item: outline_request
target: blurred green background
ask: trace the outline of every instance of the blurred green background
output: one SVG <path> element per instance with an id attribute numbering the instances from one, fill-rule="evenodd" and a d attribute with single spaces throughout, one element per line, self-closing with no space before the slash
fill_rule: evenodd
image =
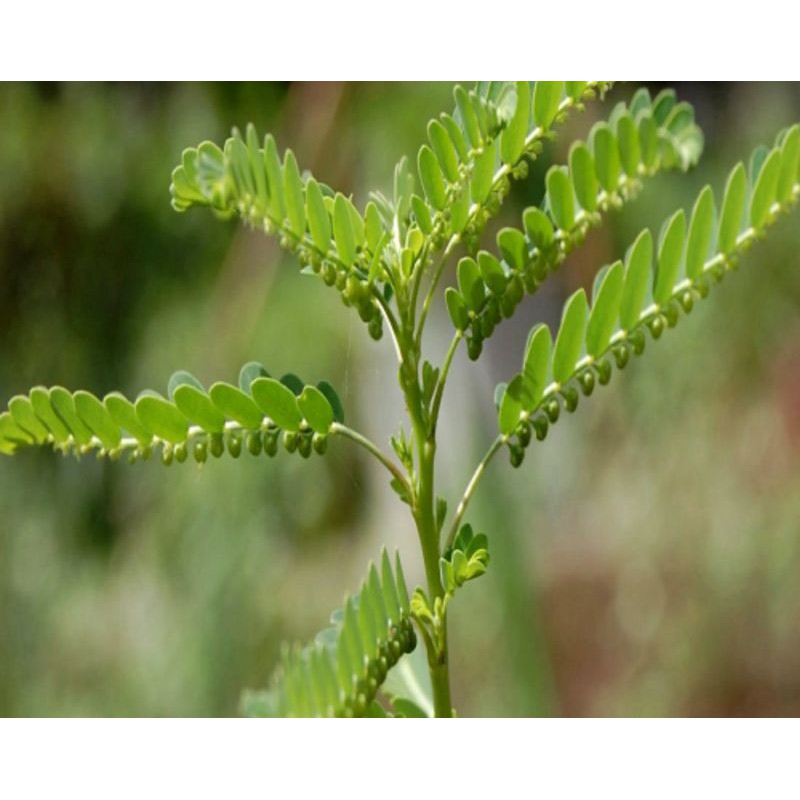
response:
<path id="1" fill-rule="evenodd" d="M 796 212 L 746 258 L 742 269 L 680 325 L 536 447 L 518 472 L 498 458 L 473 505 L 472 520 L 489 533 L 494 559 L 487 577 L 465 590 L 451 611 L 454 694 L 459 715 L 800 715 L 800 219 Z M 95 391 L 162 389 L 174 369 L 188 369 L 205 381 L 236 378 L 240 364 L 256 358 L 274 372 L 295 371 L 310 380 L 329 379 L 341 390 L 350 423 L 384 442 L 403 418 L 390 342 L 371 343 L 362 325 L 321 282 L 302 277 L 271 240 L 200 212 L 177 216 L 168 205 L 169 174 L 184 147 L 252 121 L 295 150 L 302 166 L 363 202 L 370 188 L 388 188 L 396 159 L 417 152 L 428 118 L 452 106 L 449 84 L 2 85 L 0 104 L 0 403 L 38 383 Z M 281 640 L 311 637 L 385 542 L 400 548 L 413 581 L 423 577 L 410 520 L 385 483 L 384 473 L 342 440 L 324 458 L 224 459 L 204 465 L 110 464 L 31 452 L 0 460 L 0 715 L 234 715 L 242 688 L 265 685 Z M 655 227 L 708 181 L 720 191 L 730 166 L 800 117 L 800 86 L 775 84 L 681 84 L 678 96 L 693 103 L 707 139 L 702 165 L 688 176 L 666 174 L 648 183 L 645 193 L 596 232 L 540 294 L 525 301 L 514 320 L 499 328 L 476 366 L 459 354 L 445 401 L 440 484 L 454 500 L 494 433 L 493 386 L 517 369 L 527 330 L 538 320 L 557 321 L 564 297 L 623 251 L 642 226 Z M 538 180 L 550 162 L 564 158 L 568 144 L 636 88 L 626 83 L 573 119 L 505 206 L 505 221 L 540 196 Z M 430 326 L 428 356 L 440 359 L 450 335 L 441 297 Z"/>

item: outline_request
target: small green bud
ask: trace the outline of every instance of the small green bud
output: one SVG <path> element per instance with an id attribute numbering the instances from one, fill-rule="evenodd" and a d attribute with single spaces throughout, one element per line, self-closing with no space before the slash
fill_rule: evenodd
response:
<path id="1" fill-rule="evenodd" d="M 674 328 L 677 324 L 679 320 L 679 306 L 675 303 L 670 303 L 664 310 L 664 315 L 667 324 L 670 328 Z"/>
<path id="2" fill-rule="evenodd" d="M 327 450 L 328 442 L 328 438 L 325 434 L 316 433 L 313 435 L 312 442 L 313 448 L 316 453 L 323 456 Z"/>
<path id="3" fill-rule="evenodd" d="M 664 321 L 662 315 L 658 315 L 648 322 L 648 327 L 652 335 L 655 340 L 659 339 L 664 329 Z"/>
<path id="4" fill-rule="evenodd" d="M 333 286 L 335 284 L 337 275 L 335 266 L 330 261 L 324 261 L 321 272 L 324 283 L 329 286 Z"/>
<path id="5" fill-rule="evenodd" d="M 595 376 L 593 372 L 587 369 L 579 376 L 579 384 L 584 395 L 588 397 L 593 393 L 595 386 Z"/>
<path id="6" fill-rule="evenodd" d="M 518 427 L 516 432 L 519 443 L 523 448 L 527 448 L 530 443 L 532 435 L 532 430 L 530 425 L 527 421 L 523 421 Z"/>
<path id="7" fill-rule="evenodd" d="M 175 445 L 173 450 L 175 459 L 178 463 L 184 463 L 188 456 L 186 444 L 182 442 L 176 445 Z"/>
<path id="8" fill-rule="evenodd" d="M 368 325 L 368 332 L 371 338 L 376 341 L 380 340 L 383 335 L 383 323 L 380 314 L 373 316 Z"/>
<path id="9" fill-rule="evenodd" d="M 161 453 L 162 461 L 165 466 L 168 466 L 172 464 L 174 455 L 173 449 L 171 445 L 165 443 Z"/>
<path id="10" fill-rule="evenodd" d="M 211 435 L 209 443 L 209 451 L 213 457 L 218 458 L 222 456 L 224 452 L 224 438 L 222 433 L 215 433 Z"/>
<path id="11" fill-rule="evenodd" d="M 264 451 L 267 456 L 272 457 L 276 455 L 278 447 L 279 429 L 276 427 L 269 427 L 264 434 Z"/>
<path id="12" fill-rule="evenodd" d="M 512 467 L 517 468 L 523 463 L 525 454 L 524 448 L 515 443 L 509 443 L 508 447 L 509 449 L 509 456 Z"/>
<path id="13" fill-rule="evenodd" d="M 627 346 L 623 343 L 615 346 L 613 350 L 613 354 L 618 369 L 624 369 L 629 360 L 630 352 Z"/>
<path id="14" fill-rule="evenodd" d="M 228 435 L 227 439 L 228 453 L 234 458 L 239 458 L 242 450 L 242 442 L 241 433 L 232 431 Z"/>
<path id="15" fill-rule="evenodd" d="M 307 458 L 311 455 L 312 449 L 312 438 L 310 434 L 304 433 L 299 436 L 297 442 L 297 449 L 302 458 Z"/>
<path id="16" fill-rule="evenodd" d="M 548 432 L 549 424 L 547 418 L 544 416 L 537 416 L 532 420 L 532 424 L 537 440 L 542 442 L 546 437 Z"/>
<path id="17" fill-rule="evenodd" d="M 208 449 L 206 443 L 203 441 L 199 441 L 194 444 L 193 451 L 193 455 L 197 463 L 201 464 L 206 462 Z"/>
<path id="18" fill-rule="evenodd" d="M 563 397 L 565 409 L 570 413 L 572 413 L 578 408 L 579 396 L 577 390 L 571 386 L 567 386 L 561 392 L 561 396 Z"/>
<path id="19" fill-rule="evenodd" d="M 605 359 L 595 364 L 595 368 L 597 372 L 597 379 L 601 386 L 607 385 L 610 381 L 612 374 L 612 368 L 610 362 Z"/>
<path id="20" fill-rule="evenodd" d="M 342 292 L 346 286 L 347 280 L 347 272 L 343 269 L 336 273 L 335 282 L 336 289 Z"/>
<path id="21" fill-rule="evenodd" d="M 544 409 L 550 423 L 554 424 L 558 421 L 560 414 L 560 405 L 557 400 L 557 399 L 553 398 L 547 402 Z"/>
<path id="22" fill-rule="evenodd" d="M 646 341 L 644 334 L 641 329 L 636 329 L 629 334 L 629 339 L 633 348 L 634 353 L 638 356 L 644 352 Z"/>
<path id="23" fill-rule="evenodd" d="M 680 303 L 685 313 L 689 313 L 692 311 L 694 303 L 694 296 L 690 290 L 685 290 L 682 294 L 680 298 Z"/>
<path id="24" fill-rule="evenodd" d="M 298 433 L 291 431 L 284 431 L 282 439 L 283 445 L 287 452 L 292 453 L 297 450 L 298 444 Z"/>
<path id="25" fill-rule="evenodd" d="M 247 435 L 247 446 L 248 450 L 253 456 L 257 456 L 261 453 L 263 445 L 262 435 L 260 431 L 250 431 Z"/>
<path id="26" fill-rule="evenodd" d="M 480 357 L 482 350 L 482 340 L 474 336 L 467 340 L 467 353 L 470 360 L 475 361 Z"/>

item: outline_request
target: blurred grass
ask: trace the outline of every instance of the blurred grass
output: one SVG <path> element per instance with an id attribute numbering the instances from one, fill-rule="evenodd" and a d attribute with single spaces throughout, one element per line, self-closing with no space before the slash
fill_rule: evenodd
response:
<path id="1" fill-rule="evenodd" d="M 800 525 L 800 225 L 795 214 L 684 322 L 533 449 L 518 472 L 498 461 L 478 496 L 473 516 L 492 538 L 493 562 L 487 578 L 464 591 L 452 614 L 455 694 L 459 714 L 796 714 L 800 712 Z M 423 141 L 426 119 L 450 105 L 448 86 L 439 84 L 10 85 L 0 94 L 0 401 L 39 382 L 104 391 L 164 386 L 171 371 L 185 367 L 204 379 L 231 378 L 249 358 L 341 387 L 351 422 L 384 440 L 403 419 L 391 344 L 369 342 L 360 324 L 321 283 L 306 279 L 264 238 L 200 214 L 174 215 L 165 188 L 182 148 L 252 120 L 295 149 L 301 164 L 363 201 L 369 188 L 388 188 L 394 162 Z M 414 580 L 422 577 L 413 531 L 380 472 L 343 442 L 334 442 L 327 459 L 223 460 L 205 466 L 111 465 L 31 453 L 0 461 L 0 713 L 7 715 L 234 715 L 241 687 L 264 684 L 282 639 L 311 637 L 384 542 L 400 547 Z M 536 320 L 556 321 L 566 295 L 623 251 L 640 229 L 689 204 L 705 181 L 720 189 L 730 166 L 800 116 L 800 89 L 782 84 L 678 85 L 678 95 L 694 103 L 708 140 L 702 166 L 691 175 L 659 176 L 624 213 L 614 215 L 546 288 L 497 332 L 476 366 L 458 357 L 448 393 L 440 482 L 453 498 L 493 434 L 493 386 L 516 368 L 527 331 Z M 504 213 L 509 220 L 537 196 L 536 176 L 567 151 L 567 135 L 550 148 L 529 183 L 516 188 Z M 568 127 L 577 136 L 634 88 L 622 84 L 606 105 L 594 104 Z M 438 358 L 446 345 L 448 322 L 441 306 L 432 317 L 430 352 Z"/>

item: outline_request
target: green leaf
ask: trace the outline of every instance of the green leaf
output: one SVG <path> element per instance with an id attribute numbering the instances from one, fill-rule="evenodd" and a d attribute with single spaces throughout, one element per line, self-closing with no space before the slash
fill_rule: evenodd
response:
<path id="1" fill-rule="evenodd" d="M 46 387 L 34 387 L 29 393 L 31 404 L 35 414 L 45 425 L 52 435 L 55 442 L 60 444 L 65 442 L 69 439 L 70 433 L 69 429 L 56 413 L 51 405 L 49 392 Z"/>
<path id="2" fill-rule="evenodd" d="M 621 170 L 619 151 L 617 141 L 607 124 L 602 123 L 594 128 L 593 149 L 597 175 L 600 184 L 608 192 L 615 192 L 618 187 Z"/>
<path id="3" fill-rule="evenodd" d="M 75 440 L 78 445 L 85 445 L 92 439 L 92 433 L 81 420 L 76 411 L 72 394 L 62 387 L 56 386 L 50 389 L 50 401 L 54 410 L 70 430 Z"/>
<path id="4" fill-rule="evenodd" d="M 339 423 L 344 423 L 345 419 L 344 411 L 342 403 L 337 393 L 331 384 L 326 381 L 321 381 L 317 383 L 317 387 L 329 402 L 333 411 L 335 421 Z"/>
<path id="5" fill-rule="evenodd" d="M 250 387 L 253 381 L 260 377 L 270 377 L 268 371 L 264 368 L 262 364 L 256 361 L 251 361 L 242 366 L 239 375 L 239 388 L 246 393 L 250 393 Z"/>
<path id="6" fill-rule="evenodd" d="M 418 171 L 423 189 L 428 200 L 433 207 L 438 210 L 444 210 L 447 200 L 446 186 L 442 169 L 436 156 L 429 146 L 423 145 L 420 149 L 418 156 Z"/>
<path id="7" fill-rule="evenodd" d="M 347 200 L 342 194 L 338 193 L 335 198 L 334 204 L 333 225 L 334 237 L 338 254 L 345 266 L 351 266 L 356 259 L 356 242 L 351 215 Z"/>
<path id="8" fill-rule="evenodd" d="M 448 181 L 453 182 L 457 181 L 459 177 L 459 160 L 456 148 L 447 130 L 439 120 L 431 120 L 428 126 L 428 134 L 432 149 Z"/>
<path id="9" fill-rule="evenodd" d="M 553 353 L 553 379 L 562 385 L 568 381 L 580 356 L 584 341 L 584 336 L 588 311 L 588 304 L 584 289 L 579 289 L 569 299 L 565 305 L 559 330 L 556 340 Z"/>
<path id="10" fill-rule="evenodd" d="M 800 125 L 793 125 L 786 134 L 781 149 L 781 156 L 780 171 L 775 199 L 782 203 L 786 203 L 791 198 L 794 187 L 800 179 L 798 172 L 800 165 Z"/>
<path id="11" fill-rule="evenodd" d="M 175 405 L 190 422 L 199 426 L 209 433 L 223 433 L 225 424 L 225 416 L 214 404 L 205 392 L 198 389 L 193 385 L 188 383 L 177 386 L 172 393 L 172 398 Z"/>
<path id="12" fill-rule="evenodd" d="M 473 148 L 479 148 L 482 143 L 482 138 L 478 121 L 474 108 L 466 91 L 460 86 L 454 87 L 454 96 L 460 119 L 470 143 Z"/>
<path id="13" fill-rule="evenodd" d="M 267 213 L 269 206 L 269 197 L 266 174 L 264 169 L 263 160 L 256 130 L 252 123 L 247 125 L 246 134 L 246 141 L 250 170 L 255 179 L 256 191 L 256 195 L 259 207 L 261 213 Z"/>
<path id="14" fill-rule="evenodd" d="M 597 206 L 598 185 L 593 158 L 587 146 L 581 142 L 576 142 L 571 149 L 569 156 L 569 164 L 571 179 L 573 183 L 575 194 L 581 207 L 588 212 L 594 212 Z"/>
<path id="15" fill-rule="evenodd" d="M 620 324 L 623 330 L 629 331 L 636 325 L 644 305 L 650 283 L 653 257 L 653 243 L 652 236 L 649 230 L 643 230 L 630 249 L 626 257 L 625 277 L 620 312 Z"/>
<path id="16" fill-rule="evenodd" d="M 270 378 L 258 378 L 251 386 L 252 395 L 259 407 L 278 427 L 291 431 L 299 430 L 302 419 L 302 415 L 298 407 L 296 395 L 281 382 Z"/>
<path id="17" fill-rule="evenodd" d="M 174 405 L 155 393 L 148 392 L 140 395 L 135 404 L 136 414 L 144 428 L 152 431 L 158 437 L 173 444 L 177 444 L 185 441 L 187 437 L 189 424 L 187 419 Z"/>
<path id="18" fill-rule="evenodd" d="M 721 212 L 717 245 L 718 251 L 725 254 L 729 254 L 734 250 L 742 225 L 748 185 L 746 172 L 744 164 L 740 162 L 732 171 L 727 182 Z"/>
<path id="19" fill-rule="evenodd" d="M 36 415 L 30 399 L 22 395 L 17 395 L 10 400 L 8 404 L 8 408 L 15 424 L 31 435 L 36 443 L 42 443 L 46 441 L 50 432 Z"/>
<path id="20" fill-rule="evenodd" d="M 507 285 L 507 278 L 503 267 L 497 258 L 485 251 L 479 251 L 477 258 L 478 266 L 483 280 L 493 294 L 498 296 L 502 296 Z"/>
<path id="21" fill-rule="evenodd" d="M 753 192 L 750 209 L 750 217 L 751 225 L 757 229 L 761 228 L 769 216 L 772 205 L 775 201 L 780 171 L 781 151 L 773 150 L 766 158 L 758 176 Z"/>
<path id="22" fill-rule="evenodd" d="M 658 254 L 658 265 L 655 279 L 654 300 L 662 306 L 668 302 L 671 296 L 679 275 L 686 239 L 686 218 L 683 210 L 678 210 L 667 222 L 664 227 L 660 238 Z M 687 273 L 689 265 L 687 248 Z"/>
<path id="23" fill-rule="evenodd" d="M 676 94 L 673 89 L 665 89 L 660 92 L 654 100 L 653 109 L 653 116 L 658 125 L 663 125 L 666 121 L 669 114 L 677 101 Z"/>
<path id="24" fill-rule="evenodd" d="M 233 385 L 225 382 L 217 382 L 210 387 L 209 396 L 214 406 L 228 418 L 249 429 L 259 429 L 263 421 L 263 415 L 252 398 Z"/>
<path id="25" fill-rule="evenodd" d="M 497 239 L 498 246 L 506 262 L 515 270 L 523 270 L 528 261 L 527 243 L 523 234 L 515 228 L 503 228 L 498 232 Z"/>
<path id="26" fill-rule="evenodd" d="M 114 422 L 106 408 L 100 400 L 88 392 L 81 390 L 74 394 L 75 409 L 84 422 L 97 436 L 105 448 L 112 449 L 118 446 L 121 440 L 121 434 L 120 427 Z"/>
<path id="27" fill-rule="evenodd" d="M 32 437 L 15 423 L 10 413 L 3 411 L 0 415 L 0 453 L 7 454 L 14 454 L 17 444 L 28 445 L 33 443 Z"/>
<path id="28" fill-rule="evenodd" d="M 445 297 L 446 303 L 451 320 L 456 329 L 463 332 L 469 327 L 469 316 L 466 304 L 457 290 L 452 287 L 448 287 L 445 292 Z"/>
<path id="29" fill-rule="evenodd" d="M 641 160 L 644 166 L 649 170 L 654 168 L 658 157 L 658 126 L 649 111 L 640 118 L 638 126 L 640 145 Z"/>
<path id="30" fill-rule="evenodd" d="M 399 697 L 392 700 L 392 705 L 395 712 L 400 716 L 406 718 L 428 718 L 429 715 L 418 705 L 412 701 L 404 698 Z"/>
<path id="31" fill-rule="evenodd" d="M 284 192 L 288 218 L 291 230 L 300 238 L 304 235 L 306 228 L 304 188 L 295 155 L 290 149 L 285 152 L 283 173 L 284 183 Z"/>
<path id="32" fill-rule="evenodd" d="M 557 226 L 563 230 L 570 231 L 575 225 L 575 205 L 572 185 L 565 169 L 554 165 L 548 172 L 546 178 L 547 191 L 550 209 Z"/>
<path id="33" fill-rule="evenodd" d="M 273 217 L 277 223 L 282 224 L 286 216 L 286 209 L 283 186 L 283 173 L 276 144 L 273 136 L 268 134 L 265 138 L 264 147 L 264 164 L 269 186 L 270 206 Z"/>
<path id="34" fill-rule="evenodd" d="M 322 192 L 315 178 L 309 178 L 306 187 L 306 211 L 310 233 L 315 245 L 324 254 L 328 252 L 331 242 L 331 226 L 330 217 L 326 208 Z"/>
<path id="35" fill-rule="evenodd" d="M 532 411 L 541 400 L 547 384 L 552 348 L 552 337 L 549 327 L 544 324 L 540 324 L 533 328 L 529 335 L 525 352 L 522 375 L 523 380 L 522 393 L 522 399 L 525 410 Z"/>
<path id="36" fill-rule="evenodd" d="M 304 389 L 302 393 L 297 400 L 297 405 L 303 416 L 314 431 L 321 434 L 327 434 L 334 420 L 334 411 L 327 398 L 316 387 L 308 385 Z"/>
<path id="37" fill-rule="evenodd" d="M 501 400 L 498 415 L 498 424 L 501 434 L 507 436 L 514 432 L 519 425 L 521 420 L 522 406 L 523 380 L 522 375 L 516 375 L 509 383 Z"/>
<path id="38" fill-rule="evenodd" d="M 523 214 L 523 224 L 527 235 L 531 242 L 541 250 L 546 251 L 550 249 L 554 242 L 554 231 L 552 223 L 540 208 L 532 207 L 525 210 Z"/>
<path id="39" fill-rule="evenodd" d="M 575 82 L 569 81 L 565 81 L 565 89 L 568 96 L 575 101 L 579 101 L 582 97 L 585 90 L 588 85 L 588 81 L 579 81 Z"/>
<path id="40" fill-rule="evenodd" d="M 137 415 L 134 404 L 119 392 L 113 392 L 106 395 L 103 402 L 113 422 L 132 436 L 142 445 L 148 445 L 153 440 L 153 433 L 142 424 Z"/>
<path id="41" fill-rule="evenodd" d="M 623 169 L 628 176 L 637 177 L 641 156 L 639 134 L 636 124 L 630 114 L 624 113 L 617 121 L 617 134 L 620 157 Z"/>
<path id="42" fill-rule="evenodd" d="M 622 262 L 618 261 L 606 271 L 595 297 L 588 322 L 586 336 L 586 349 L 588 354 L 594 358 L 599 357 L 606 348 L 614 331 L 619 315 L 624 279 L 624 268 Z"/>
<path id="43" fill-rule="evenodd" d="M 685 270 L 687 278 L 696 279 L 700 274 L 710 250 L 714 223 L 715 210 L 714 195 L 710 186 L 706 186 L 701 192 L 694 206 L 687 240 Z"/>
<path id="44" fill-rule="evenodd" d="M 172 374 L 168 382 L 168 397 L 172 399 L 176 388 L 181 385 L 190 385 L 202 392 L 206 391 L 201 382 L 193 375 L 186 371 L 180 370 Z"/>
<path id="45" fill-rule="evenodd" d="M 482 153 L 476 158 L 473 173 L 470 182 L 470 194 L 474 202 L 481 204 L 485 202 L 492 188 L 496 161 L 496 143 L 492 141 L 485 145 Z"/>
<path id="46" fill-rule="evenodd" d="M 517 81 L 516 86 L 516 103 L 514 113 L 501 135 L 501 159 L 505 164 L 514 165 L 523 153 L 530 122 L 531 91 L 529 81 Z"/>
<path id="47" fill-rule="evenodd" d="M 533 116 L 535 124 L 544 130 L 548 129 L 554 121 L 558 111 L 564 88 L 564 82 L 556 81 L 537 81 L 534 86 L 533 99 Z"/>
<path id="48" fill-rule="evenodd" d="M 476 312 L 481 309 L 485 301 L 485 295 L 484 284 L 478 267 L 473 258 L 465 257 L 460 260 L 457 267 L 457 276 L 460 293 L 466 302 L 469 309 Z"/>

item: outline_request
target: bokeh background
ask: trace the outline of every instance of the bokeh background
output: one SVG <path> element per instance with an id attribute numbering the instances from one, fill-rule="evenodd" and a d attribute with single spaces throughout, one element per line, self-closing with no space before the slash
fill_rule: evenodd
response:
<path id="1" fill-rule="evenodd" d="M 800 715 L 800 217 L 793 215 L 747 257 L 742 268 L 689 317 L 534 448 L 517 472 L 498 458 L 473 505 L 472 520 L 490 534 L 493 560 L 487 577 L 463 590 L 451 613 L 454 695 L 460 715 Z M 38 383 L 106 391 L 163 388 L 174 369 L 187 368 L 205 381 L 234 378 L 247 359 L 337 385 L 353 425 L 384 441 L 403 419 L 391 343 L 369 341 L 361 324 L 321 282 L 302 277 L 271 240 L 199 212 L 178 216 L 169 208 L 168 177 L 183 148 L 251 121 L 296 151 L 301 165 L 363 202 L 370 188 L 388 188 L 396 159 L 417 152 L 428 118 L 453 105 L 447 84 L 8 85 L 0 86 L 0 403 Z M 423 577 L 410 521 L 374 465 L 343 441 L 333 443 L 326 458 L 231 459 L 170 467 L 66 460 L 44 451 L 0 459 L 0 715 L 236 715 L 241 688 L 265 685 L 281 640 L 312 637 L 384 542 L 400 548 L 413 581 Z M 526 300 L 515 319 L 500 328 L 475 366 L 459 354 L 445 401 L 440 487 L 454 498 L 494 434 L 493 386 L 517 369 L 527 331 L 537 320 L 557 321 L 564 298 L 624 251 L 639 229 L 690 203 L 706 181 L 721 189 L 730 166 L 800 117 L 800 86 L 775 84 L 677 84 L 678 95 L 694 104 L 707 141 L 702 165 L 689 175 L 663 175 L 649 182 L 643 195 L 594 234 L 538 296 Z M 540 197 L 540 179 L 548 164 L 565 156 L 567 144 L 636 88 L 625 83 L 572 121 L 504 207 L 506 221 Z M 430 325 L 429 356 L 440 358 L 450 336 L 441 298 Z"/>

